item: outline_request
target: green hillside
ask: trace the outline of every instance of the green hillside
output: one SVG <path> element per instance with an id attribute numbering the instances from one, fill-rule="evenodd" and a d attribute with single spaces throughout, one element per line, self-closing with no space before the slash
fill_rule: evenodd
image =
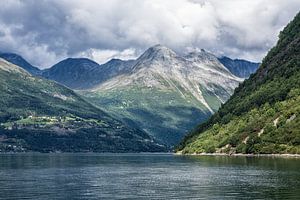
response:
<path id="1" fill-rule="evenodd" d="M 116 118 L 121 120 L 132 127 L 141 128 L 161 142 L 167 145 L 172 146 L 178 143 L 182 138 L 183 132 L 189 131 L 189 128 L 195 126 L 198 121 L 202 121 L 208 118 L 211 113 L 194 98 L 192 94 L 188 94 L 184 91 L 186 95 L 184 98 L 178 91 L 170 89 L 164 89 L 150 88 L 139 86 L 134 87 L 124 87 L 107 91 L 91 92 L 80 92 L 86 97 L 95 104 L 103 107 L 105 110 Z M 215 105 L 216 108 L 219 105 Z"/>
<path id="2" fill-rule="evenodd" d="M 268 55 L 264 59 L 258 71 L 236 89 L 232 97 L 206 122 L 195 128 L 181 143 L 176 150 L 185 153 L 218 152 L 227 153 L 300 153 L 300 13 L 287 26 L 280 34 L 277 45 L 269 51 Z"/>
<path id="3" fill-rule="evenodd" d="M 157 151 L 164 150 L 161 146 L 155 143 L 151 137 L 144 132 L 139 130 L 129 128 L 94 106 L 83 99 L 71 90 L 54 82 L 35 77 L 31 75 L 21 68 L 0 58 L 0 150 L 3 151 L 92 151 L 103 152 L 116 152 Z"/>

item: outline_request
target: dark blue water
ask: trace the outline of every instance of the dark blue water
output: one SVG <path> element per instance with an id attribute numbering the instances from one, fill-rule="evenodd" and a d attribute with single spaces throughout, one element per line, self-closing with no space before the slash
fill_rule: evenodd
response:
<path id="1" fill-rule="evenodd" d="M 208 156 L 176 156 L 169 154 L 0 154 L 0 199 L 128 199 L 300 199 L 300 158 L 275 158 Z"/>

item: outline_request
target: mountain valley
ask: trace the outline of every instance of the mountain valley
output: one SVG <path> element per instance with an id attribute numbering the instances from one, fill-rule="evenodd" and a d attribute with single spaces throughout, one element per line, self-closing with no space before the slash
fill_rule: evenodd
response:
<path id="1" fill-rule="evenodd" d="M 189 130 L 208 118 L 228 99 L 235 89 L 259 64 L 247 61 L 231 60 L 224 65 L 219 58 L 211 53 L 204 50 L 195 50 L 185 55 L 181 55 L 162 45 L 155 45 L 147 50 L 139 57 L 135 60 L 127 60 L 113 59 L 101 65 L 87 58 L 70 58 L 63 60 L 52 67 L 47 69 L 41 70 L 31 65 L 19 55 L 8 53 L 4 53 L 0 54 L 1 57 L 21 67 L 29 72 L 33 75 L 48 79 L 55 81 L 72 89 L 85 98 L 85 100 L 100 108 L 110 115 L 133 129 L 140 129 L 147 133 L 159 143 L 170 149 L 180 141 Z M 233 69 L 238 69 L 240 77 L 236 76 L 230 72 Z M 252 66 L 251 71 L 245 66 Z"/>

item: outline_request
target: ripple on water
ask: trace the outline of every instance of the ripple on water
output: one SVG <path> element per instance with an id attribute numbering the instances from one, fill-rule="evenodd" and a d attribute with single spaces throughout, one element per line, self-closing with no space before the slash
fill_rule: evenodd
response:
<path id="1" fill-rule="evenodd" d="M 205 156 L 175 156 L 169 154 L 54 154 L 0 154 L 0 199 L 288 199 L 297 199 L 300 195 L 300 159 L 272 158 L 223 157 Z"/>

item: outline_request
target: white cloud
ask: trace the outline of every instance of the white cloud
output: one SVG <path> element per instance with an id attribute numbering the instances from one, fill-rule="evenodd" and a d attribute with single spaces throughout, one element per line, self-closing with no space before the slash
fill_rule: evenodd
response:
<path id="1" fill-rule="evenodd" d="M 264 55 L 275 43 L 279 32 L 296 14 L 300 9 L 300 0 L 284 0 L 192 0 L 109 0 L 54 0 L 39 1 L 29 0 L 25 1 L 11 0 L 4 0 L 0 9 L 0 25 L 1 29 L 0 38 L 1 45 L 0 51 L 13 51 L 21 54 L 33 63 L 39 66 L 48 66 L 65 57 L 86 56 L 101 63 L 108 59 L 115 57 L 126 58 L 133 58 L 150 46 L 160 43 L 169 47 L 179 52 L 183 52 L 187 47 L 207 49 L 218 54 L 223 54 L 228 56 L 260 61 Z"/>
<path id="2" fill-rule="evenodd" d="M 114 58 L 116 58 L 124 60 L 128 60 L 136 58 L 136 50 L 132 48 L 130 48 L 122 51 L 112 50 L 108 50 L 90 49 L 86 51 L 82 52 L 81 52 L 76 56 L 79 57 L 87 57 L 92 59 L 100 64 L 102 64 Z"/>

